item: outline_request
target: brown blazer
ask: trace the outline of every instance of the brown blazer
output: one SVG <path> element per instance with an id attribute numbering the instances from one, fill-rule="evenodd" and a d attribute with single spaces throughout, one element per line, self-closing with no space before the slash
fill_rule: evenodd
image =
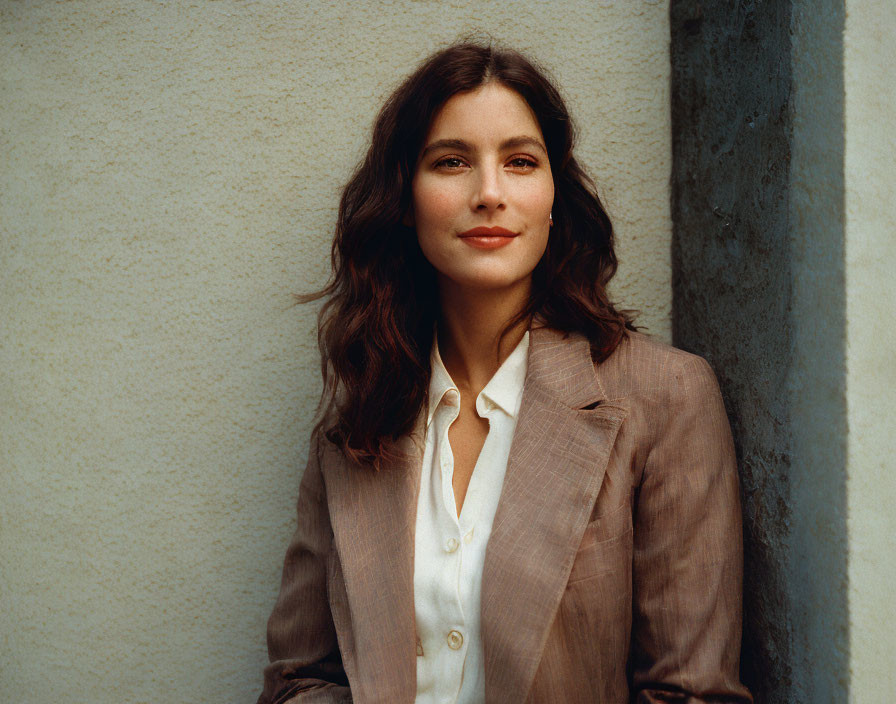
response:
<path id="1" fill-rule="evenodd" d="M 705 360 L 633 332 L 604 363 L 593 365 L 585 338 L 536 327 L 530 334 L 529 364 L 506 476 L 485 559 L 481 599 L 486 704 L 555 703 L 752 702 L 738 675 L 741 620 L 742 539 L 738 484 L 730 429 L 714 373 Z M 411 458 L 377 473 L 352 467 L 330 443 L 315 436 L 298 498 L 298 527 L 286 555 L 280 594 L 268 625 L 269 664 L 259 702 L 413 703 L 416 691 L 416 643 L 413 586 L 414 532 L 422 453 L 408 436 L 403 440 Z"/>

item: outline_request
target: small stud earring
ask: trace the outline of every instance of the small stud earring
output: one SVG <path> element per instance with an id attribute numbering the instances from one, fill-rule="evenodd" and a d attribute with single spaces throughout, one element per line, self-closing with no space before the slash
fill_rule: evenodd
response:
<path id="1" fill-rule="evenodd" d="M 549 214 L 549 227 L 553 226 L 552 212 L 550 213 Z"/>

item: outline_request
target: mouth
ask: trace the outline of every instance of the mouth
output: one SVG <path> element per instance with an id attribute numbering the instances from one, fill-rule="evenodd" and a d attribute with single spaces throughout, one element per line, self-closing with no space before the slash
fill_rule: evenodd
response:
<path id="1" fill-rule="evenodd" d="M 515 237 L 519 234 L 501 227 L 486 227 L 480 226 L 459 234 L 460 238 L 511 238 Z"/>
<path id="2" fill-rule="evenodd" d="M 519 234 L 500 227 L 477 227 L 459 234 L 463 242 L 478 249 L 495 249 L 506 245 L 512 241 Z"/>

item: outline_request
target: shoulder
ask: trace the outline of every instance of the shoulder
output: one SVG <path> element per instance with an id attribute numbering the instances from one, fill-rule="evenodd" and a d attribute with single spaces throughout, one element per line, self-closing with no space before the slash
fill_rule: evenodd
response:
<path id="1" fill-rule="evenodd" d="M 700 452 L 722 454 L 727 458 L 733 457 L 732 437 L 726 409 L 716 375 L 708 362 L 701 356 L 679 349 L 640 333 L 631 333 L 604 362 L 595 366 L 595 371 L 608 402 L 626 409 L 627 426 L 622 433 L 633 443 L 643 462 L 659 448 L 677 447 L 683 451 L 689 448 L 703 448 Z"/>
<path id="2" fill-rule="evenodd" d="M 708 362 L 701 356 L 679 349 L 643 333 L 629 331 L 617 348 L 606 360 L 595 365 L 595 372 L 608 399 L 616 399 L 634 396 L 645 396 L 664 402 L 706 394 L 715 395 L 719 393 L 716 376 Z"/>

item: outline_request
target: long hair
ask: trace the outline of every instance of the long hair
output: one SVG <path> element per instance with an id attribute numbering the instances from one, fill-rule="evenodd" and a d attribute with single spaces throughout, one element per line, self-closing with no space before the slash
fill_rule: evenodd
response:
<path id="1" fill-rule="evenodd" d="M 612 226 L 592 183 L 573 156 L 574 127 L 560 94 L 543 72 L 517 51 L 465 40 L 433 54 L 390 95 L 376 118 L 369 150 L 342 192 L 331 256 L 334 276 L 322 291 L 296 298 L 301 302 L 327 297 L 319 315 L 318 334 L 324 390 L 319 410 L 325 411 L 315 428 L 354 462 L 376 468 L 399 456 L 394 443 L 412 429 L 427 396 L 430 373 L 430 354 L 438 313 L 436 272 L 421 252 L 414 229 L 401 223 L 411 204 L 411 183 L 420 150 L 434 116 L 450 97 L 494 80 L 516 91 L 534 112 L 544 137 L 554 181 L 553 222 L 545 253 L 533 272 L 531 297 L 524 309 L 505 326 L 504 333 L 537 314 L 549 328 L 582 334 L 590 341 L 593 360 L 600 361 L 609 356 L 632 326 L 628 311 L 616 311 L 606 294 L 606 286 L 617 269 Z"/>

